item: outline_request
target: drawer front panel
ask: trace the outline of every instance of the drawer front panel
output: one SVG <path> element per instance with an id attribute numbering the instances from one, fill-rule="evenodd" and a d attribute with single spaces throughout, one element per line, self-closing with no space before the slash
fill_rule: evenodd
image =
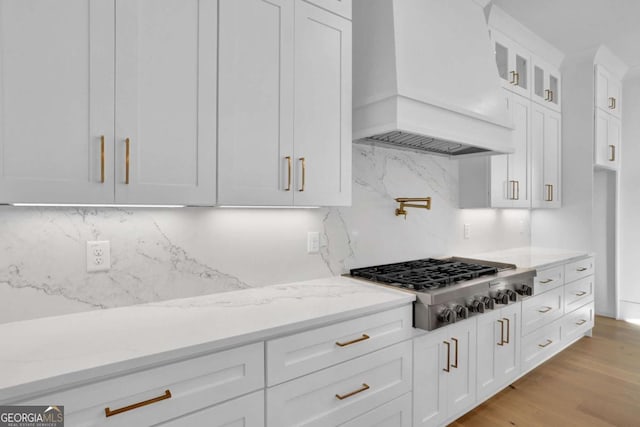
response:
<path id="1" fill-rule="evenodd" d="M 347 19 L 351 20 L 352 16 L 352 0 L 304 0 L 319 7 L 334 13 L 343 17 Z"/>
<path id="2" fill-rule="evenodd" d="M 528 334 L 541 327 L 548 324 L 562 316 L 564 312 L 563 293 L 563 288 L 556 288 L 554 290 L 535 296 L 523 301 L 522 308 L 522 315 L 523 319 L 522 328 L 522 332 L 523 336 Z"/>
<path id="3" fill-rule="evenodd" d="M 589 276 L 594 274 L 594 257 L 589 257 L 572 263 L 566 264 L 565 269 L 565 282 L 570 283 L 581 278 Z"/>
<path id="4" fill-rule="evenodd" d="M 264 427 L 265 423 L 264 414 L 264 391 L 261 390 L 245 396 L 184 416 L 165 423 L 156 424 L 159 427 L 175 427 L 196 426 L 219 427 Z"/>
<path id="5" fill-rule="evenodd" d="M 412 305 L 407 305 L 399 308 L 284 337 L 266 342 L 267 364 L 267 384 L 271 386 L 345 361 L 410 338 L 412 331 Z"/>
<path id="6" fill-rule="evenodd" d="M 309 426 L 322 427 L 332 425 L 338 425 L 351 419 L 358 414 L 363 414 L 411 390 L 412 366 L 412 341 L 408 340 L 367 355 L 274 387 L 267 390 L 267 425 L 283 427 L 292 426 Z"/>
<path id="7" fill-rule="evenodd" d="M 339 424 L 339 427 L 412 427 L 412 402 L 411 393 L 407 393 L 402 396 L 382 405 L 377 408 L 362 415 L 343 424 Z"/>
<path id="8" fill-rule="evenodd" d="M 563 319 L 562 324 L 562 332 L 563 340 L 568 341 L 572 340 L 582 335 L 594 326 L 594 302 L 592 301 L 566 315 Z"/>
<path id="9" fill-rule="evenodd" d="M 548 357 L 556 352 L 561 345 L 561 322 L 555 322 L 546 326 L 532 334 L 523 338 L 522 347 L 522 372 L 525 372 L 533 368 Z"/>
<path id="10" fill-rule="evenodd" d="M 583 278 L 566 285 L 564 289 L 565 313 L 568 313 L 585 304 L 588 302 L 593 300 L 594 282 L 594 276 L 589 276 L 584 278 Z"/>
<path id="11" fill-rule="evenodd" d="M 65 417 L 69 425 L 78 426 L 92 426 L 105 424 L 107 420 L 110 426 L 148 425 L 177 417 L 264 387 L 264 346 L 261 342 L 237 348 L 145 370 L 122 376 L 43 396 L 24 403 L 29 404 L 44 404 L 48 405 L 52 402 L 65 406 Z M 105 407 L 114 410 L 159 397 L 167 397 L 167 389 L 171 397 L 118 414 L 106 418 Z"/>
<path id="12" fill-rule="evenodd" d="M 539 271 L 534 279 L 534 296 L 539 294 L 553 289 L 563 285 L 564 283 L 564 266 L 559 266 L 557 267 Z"/>

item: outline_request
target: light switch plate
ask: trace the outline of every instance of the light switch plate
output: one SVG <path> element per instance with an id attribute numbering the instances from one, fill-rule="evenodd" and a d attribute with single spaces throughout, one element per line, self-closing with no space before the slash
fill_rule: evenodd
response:
<path id="1" fill-rule="evenodd" d="M 320 247 L 320 233 L 318 232 L 308 232 L 307 239 L 307 252 L 310 254 L 314 254 L 319 253 Z"/>
<path id="2" fill-rule="evenodd" d="M 471 225 L 469 224 L 464 224 L 464 239 L 470 239 L 471 227 Z"/>
<path id="3" fill-rule="evenodd" d="M 87 272 L 94 272 L 107 271 L 111 268 L 110 249 L 110 241 L 87 241 L 86 254 Z"/>

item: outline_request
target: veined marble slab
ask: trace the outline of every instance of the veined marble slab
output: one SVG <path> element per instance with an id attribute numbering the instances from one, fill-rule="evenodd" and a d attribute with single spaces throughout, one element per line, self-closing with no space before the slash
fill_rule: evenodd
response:
<path id="1" fill-rule="evenodd" d="M 508 249 L 471 255 L 468 258 L 498 262 L 510 263 L 522 268 L 531 268 L 542 269 L 569 262 L 583 257 L 589 255 L 587 252 L 575 251 L 553 248 L 526 247 Z"/>
<path id="2" fill-rule="evenodd" d="M 12 402 L 29 395 L 71 384 L 89 381 L 97 377 L 127 372 L 140 367 L 174 360 L 184 357 L 257 341 L 408 304 L 416 299 L 414 295 L 343 277 L 322 279 L 160 302 L 9 323 L 0 325 L 0 402 Z"/>

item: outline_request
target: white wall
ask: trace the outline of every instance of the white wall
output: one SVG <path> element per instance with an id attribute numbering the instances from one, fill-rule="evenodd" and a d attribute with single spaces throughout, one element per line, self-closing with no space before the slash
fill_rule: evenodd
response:
<path id="1" fill-rule="evenodd" d="M 430 256 L 462 255 L 530 244 L 529 212 L 525 210 L 457 210 L 457 161 L 423 154 L 354 145 L 353 207 L 309 210 L 266 210 L 197 208 L 175 209 L 96 209 L 0 207 L 0 323 L 78 311 L 127 305 L 321 277 L 346 273 L 349 268 Z M 112 269 L 106 273 L 85 273 L 85 241 L 103 239 L 111 241 Z M 432 211 L 409 209 L 407 220 L 394 216 L 395 197 L 432 196 Z M 322 231 L 321 254 L 306 254 L 306 231 Z M 464 223 L 471 224 L 471 239 L 463 240 Z"/>
<path id="2" fill-rule="evenodd" d="M 640 277 L 638 273 L 638 266 L 640 262 L 640 224 L 638 220 L 638 213 L 640 209 L 640 84 L 640 68 L 628 74 L 623 84 L 623 117 L 620 184 L 620 268 L 619 287 L 621 303 L 621 317 L 628 318 L 640 318 Z"/>

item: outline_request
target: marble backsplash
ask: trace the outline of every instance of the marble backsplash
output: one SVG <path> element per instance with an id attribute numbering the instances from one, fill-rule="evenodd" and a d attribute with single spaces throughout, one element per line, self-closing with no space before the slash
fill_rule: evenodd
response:
<path id="1" fill-rule="evenodd" d="M 461 210 L 457 208 L 458 161 L 434 156 L 353 144 L 353 206 L 344 208 L 297 209 L 236 209 L 204 208 L 164 209 L 0 207 L 0 323 L 87 310 L 120 306 L 338 275 L 353 267 L 431 256 L 462 255 L 530 244 L 529 212 L 525 210 Z M 87 240 L 110 240 L 112 266 L 109 272 L 86 273 L 85 246 Z M 432 211 L 410 209 L 406 220 L 394 215 L 395 197 L 421 197 L 432 196 Z M 321 231 L 321 250 L 319 254 L 306 254 L 307 231 Z M 463 224 L 471 224 L 471 239 L 463 239 Z"/>

